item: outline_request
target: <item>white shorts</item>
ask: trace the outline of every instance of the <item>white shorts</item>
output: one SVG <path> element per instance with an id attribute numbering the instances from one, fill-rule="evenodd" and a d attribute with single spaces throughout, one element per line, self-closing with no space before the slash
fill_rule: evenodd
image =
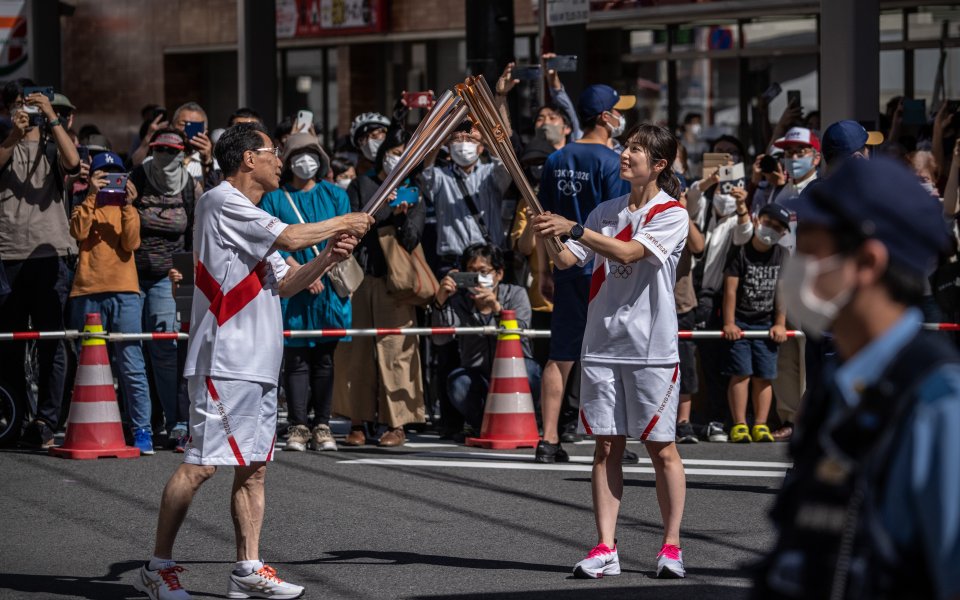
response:
<path id="1" fill-rule="evenodd" d="M 277 387 L 269 384 L 239 380 L 212 378 L 205 376 L 192 376 L 187 378 L 190 403 L 190 437 L 185 449 L 184 462 L 189 464 L 221 466 L 247 466 L 255 462 L 264 462 L 272 460 L 276 434 L 277 412 Z"/>
<path id="2" fill-rule="evenodd" d="M 579 422 L 578 431 L 590 435 L 623 435 L 651 442 L 675 442 L 677 410 L 679 401 L 679 364 L 670 366 L 647 366 L 582 363 Z"/>

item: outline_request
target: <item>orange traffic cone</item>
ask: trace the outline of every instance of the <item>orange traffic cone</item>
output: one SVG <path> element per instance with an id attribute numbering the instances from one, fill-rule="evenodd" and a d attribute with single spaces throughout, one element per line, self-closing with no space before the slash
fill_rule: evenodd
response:
<path id="1" fill-rule="evenodd" d="M 50 455 L 74 459 L 93 459 L 101 457 L 136 458 L 141 454 L 137 448 L 126 446 L 124 438 L 105 339 L 85 338 L 82 343 L 64 444 L 49 450 Z M 83 332 L 100 333 L 104 332 L 99 313 L 88 313 Z"/>
<path id="2" fill-rule="evenodd" d="M 501 314 L 501 328 L 508 330 L 499 334 L 489 391 L 485 408 L 480 437 L 466 439 L 466 445 L 493 449 L 510 449 L 536 446 L 539 441 L 539 436 L 520 335 L 508 331 L 513 330 L 519 331 L 514 310 L 504 310 Z"/>

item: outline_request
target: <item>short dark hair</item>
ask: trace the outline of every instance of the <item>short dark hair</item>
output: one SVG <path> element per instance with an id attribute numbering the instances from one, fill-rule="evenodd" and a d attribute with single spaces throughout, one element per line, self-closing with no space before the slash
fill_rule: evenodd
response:
<path id="1" fill-rule="evenodd" d="M 85 139 L 92 135 L 102 135 L 101 131 L 97 125 L 90 123 L 82 125 L 78 132 L 78 138 Z"/>
<path id="2" fill-rule="evenodd" d="M 331 161 L 331 166 L 335 179 L 351 168 L 355 168 L 355 164 L 343 157 L 339 157 L 335 156 Z"/>
<path id="3" fill-rule="evenodd" d="M 697 112 L 688 112 L 684 117 L 683 122 L 684 126 L 690 123 L 695 119 L 698 119 L 702 121 L 703 118 L 701 113 Z"/>
<path id="4" fill-rule="evenodd" d="M 290 117 L 286 117 L 278 123 L 274 130 L 274 139 L 281 140 L 283 137 L 291 134 L 293 129 L 294 122 Z"/>
<path id="5" fill-rule="evenodd" d="M 596 128 L 603 113 L 584 118 L 581 115 L 580 122 L 581 130 L 585 132 L 590 130 Z"/>
<path id="6" fill-rule="evenodd" d="M 374 168 L 378 174 L 382 169 L 383 160 L 389 150 L 401 146 L 405 146 L 411 138 L 411 134 L 401 127 L 397 127 L 391 126 L 388 130 L 383 142 L 380 146 L 376 155 L 374 163 Z"/>
<path id="7" fill-rule="evenodd" d="M 469 263 L 478 258 L 486 259 L 491 265 L 494 270 L 501 271 L 505 268 L 505 263 L 503 254 L 500 248 L 494 245 L 486 243 L 477 243 L 466 248 L 460 258 L 460 266 L 463 271 L 467 270 Z"/>
<path id="8" fill-rule="evenodd" d="M 718 143 L 725 142 L 729 143 L 737 147 L 742 161 L 748 160 L 748 157 L 745 145 L 737 138 L 728 134 L 724 134 L 710 142 L 711 151 L 714 151 Z"/>
<path id="9" fill-rule="evenodd" d="M 261 123 L 263 122 L 259 113 L 250 108 L 244 107 L 239 108 L 230 115 L 228 119 L 228 127 L 235 125 L 234 121 L 238 118 L 251 118 Z"/>
<path id="10" fill-rule="evenodd" d="M 242 164 L 244 153 L 262 147 L 263 141 L 260 135 L 269 136 L 261 123 L 240 123 L 225 130 L 214 148 L 214 154 L 224 175 L 229 176 L 236 174 Z"/>
<path id="11" fill-rule="evenodd" d="M 20 78 L 7 82 L 4 86 L 2 92 L 2 99 L 5 106 L 10 109 L 18 97 L 22 96 L 23 90 L 24 87 L 35 86 L 33 80 L 26 78 Z"/>
<path id="12" fill-rule="evenodd" d="M 538 116 L 540 112 L 546 109 L 551 111 L 560 116 L 566 126 L 572 128 L 572 122 L 569 115 L 560 106 L 553 102 L 550 102 L 541 106 L 537 109 L 536 114 Z"/>

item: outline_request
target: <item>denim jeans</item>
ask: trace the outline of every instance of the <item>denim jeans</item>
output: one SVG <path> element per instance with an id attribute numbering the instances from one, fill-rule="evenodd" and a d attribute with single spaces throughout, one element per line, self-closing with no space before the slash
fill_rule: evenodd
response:
<path id="1" fill-rule="evenodd" d="M 168 433 L 177 422 L 177 342 L 173 340 L 158 340 L 145 343 L 146 354 L 149 361 L 157 395 L 164 413 L 165 425 Z M 176 321 L 176 307 L 172 291 L 172 285 L 168 277 L 153 281 L 141 279 L 141 287 L 143 294 L 143 305 L 142 327 L 144 332 L 172 332 L 180 330 Z"/>
<path id="2" fill-rule="evenodd" d="M 107 346 L 110 353 L 111 361 L 120 385 L 120 389 L 131 425 L 135 429 L 143 428 L 151 431 L 151 404 L 143 354 L 140 342 L 108 342 Z M 70 327 L 82 330 L 85 320 L 85 315 L 89 313 L 100 313 L 105 331 L 117 333 L 141 333 L 141 321 L 142 301 L 139 293 L 103 293 L 78 296 L 70 299 Z"/>
<path id="3" fill-rule="evenodd" d="M 458 368 L 452 371 L 447 382 L 447 391 L 451 405 L 462 415 L 466 423 L 479 433 L 482 425 L 487 393 L 489 389 L 489 369 L 472 368 Z M 542 375 L 541 369 L 538 363 L 532 359 L 526 357 L 525 364 L 535 407 L 539 413 L 540 386 Z"/>

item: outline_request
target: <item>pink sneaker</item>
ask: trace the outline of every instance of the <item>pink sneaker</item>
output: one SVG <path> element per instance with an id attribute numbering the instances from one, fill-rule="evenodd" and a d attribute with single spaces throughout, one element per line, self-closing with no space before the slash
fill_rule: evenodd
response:
<path id="1" fill-rule="evenodd" d="M 677 546 L 670 544 L 664 544 L 661 550 L 657 556 L 658 560 L 657 575 L 658 578 L 685 578 L 685 570 L 682 557 L 682 550 Z"/>
<path id="2" fill-rule="evenodd" d="M 600 543 L 590 551 L 586 558 L 577 563 L 574 569 L 574 577 L 579 578 L 590 578 L 594 579 L 601 578 L 606 575 L 614 576 L 620 574 L 621 572 L 616 544 L 611 550 L 607 545 Z"/>

